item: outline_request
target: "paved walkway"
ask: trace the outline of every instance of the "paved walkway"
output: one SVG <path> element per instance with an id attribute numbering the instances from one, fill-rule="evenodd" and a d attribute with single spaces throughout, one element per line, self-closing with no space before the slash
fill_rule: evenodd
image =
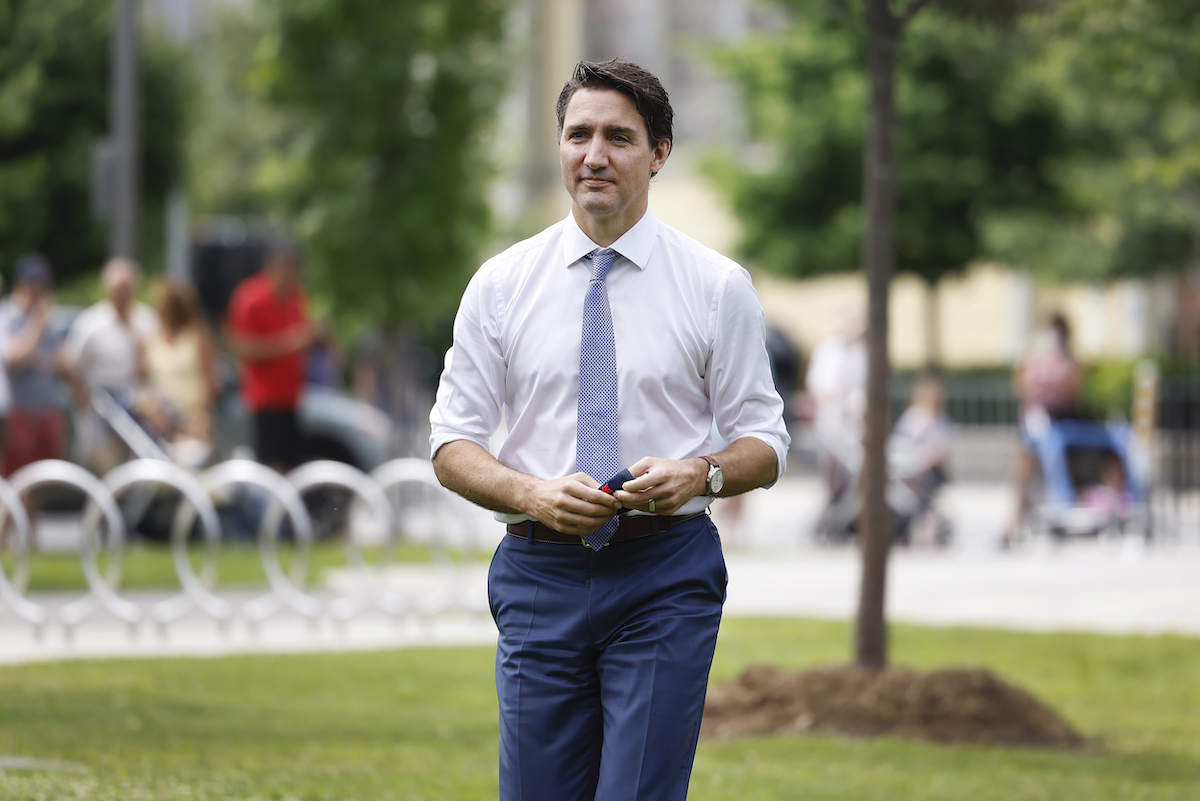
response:
<path id="1" fill-rule="evenodd" d="M 891 620 L 925 624 L 977 626 L 1043 631 L 1074 630 L 1113 633 L 1179 633 L 1200 636 L 1200 551 L 1124 555 L 1092 549 L 1078 548 L 999 560 L 952 554 L 897 553 L 889 573 L 888 609 Z M 851 552 L 806 554 L 767 561 L 747 556 L 730 556 L 729 615 L 795 615 L 840 619 L 851 619 L 857 606 L 860 564 Z"/>
<path id="2" fill-rule="evenodd" d="M 1184 513 L 1173 541 L 1147 549 L 1136 542 L 1074 542 L 1055 549 L 1045 544 L 1006 554 L 993 547 L 1006 519 L 1010 499 L 1002 486 L 962 484 L 951 487 L 942 502 L 956 529 L 955 545 L 947 549 L 913 549 L 894 552 L 889 579 L 888 609 L 891 620 L 934 625 L 984 626 L 1028 630 L 1073 630 L 1118 633 L 1177 633 L 1200 637 L 1200 521 Z M 486 566 L 476 563 L 463 571 L 459 588 L 460 608 L 423 619 L 415 615 L 397 622 L 372 614 L 338 626 L 324 619 L 314 624 L 292 613 L 281 614 L 253 629 L 240 622 L 223 629 L 199 614 L 189 615 L 162 632 L 146 623 L 133 630 L 102 612 L 77 627 L 70 639 L 60 626 L 48 626 L 41 640 L 10 611 L 0 613 L 0 662 L 120 656 L 186 656 L 249 652 L 289 652 L 374 649 L 426 645 L 488 644 L 496 635 L 484 604 Z M 857 552 L 851 547 L 825 548 L 813 545 L 808 533 L 821 505 L 821 490 L 810 478 L 789 478 L 774 489 L 749 495 L 738 519 L 730 519 L 728 508 L 716 510 L 726 543 L 730 579 L 727 616 L 775 615 L 851 619 L 858 594 L 859 564 Z M 406 566 L 394 569 L 388 579 L 408 593 L 440 586 L 431 569 Z M 127 595 L 147 608 L 165 595 L 141 593 Z M 52 607 L 70 599 L 65 596 L 43 596 L 36 599 Z M 481 512 L 478 519 L 497 538 L 499 529 Z M 334 589 L 346 578 L 335 574 L 327 580 Z"/>

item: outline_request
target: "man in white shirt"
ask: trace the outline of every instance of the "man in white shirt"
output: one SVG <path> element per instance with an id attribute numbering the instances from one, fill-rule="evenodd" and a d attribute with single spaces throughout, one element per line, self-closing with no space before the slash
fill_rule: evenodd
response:
<path id="1" fill-rule="evenodd" d="M 119 390 L 130 387 L 139 377 L 141 345 L 159 326 L 153 309 L 135 299 L 139 269 L 135 263 L 126 259 L 114 258 L 105 265 L 101 276 L 106 298 L 89 307 L 79 314 L 71 326 L 66 343 L 67 351 L 88 386 Z"/>
<path id="2" fill-rule="evenodd" d="M 672 114 L 665 90 L 652 74 L 628 62 L 580 63 L 560 96 L 557 108 L 562 175 L 573 204 L 568 218 L 491 259 L 477 272 L 464 293 L 431 420 L 433 465 L 443 485 L 496 513 L 509 529 L 491 564 L 488 599 L 500 633 L 496 672 L 500 711 L 500 799 L 683 799 L 687 789 L 727 579 L 718 534 L 705 511 L 714 495 L 734 495 L 774 483 L 783 471 L 789 442 L 770 372 L 761 307 L 746 270 L 656 219 L 648 206 L 649 180 L 664 166 L 671 150 Z M 621 489 L 606 493 L 601 464 L 632 474 Z M 503 416 L 509 433 L 495 456 L 487 448 Z M 728 447 L 711 453 L 713 421 Z"/>
<path id="3" fill-rule="evenodd" d="M 805 378 L 805 389 L 815 407 L 814 415 L 818 424 L 827 424 L 844 429 L 856 438 L 861 440 L 862 420 L 866 404 L 867 355 L 864 338 L 866 331 L 865 315 L 861 310 L 843 310 L 836 329 L 818 341 L 812 352 Z"/>
<path id="4" fill-rule="evenodd" d="M 827 493 L 826 505 L 816 524 L 816 536 L 821 539 L 842 539 L 850 533 L 849 522 L 857 517 L 845 502 L 856 485 L 853 480 L 861 461 L 863 428 L 866 405 L 867 355 L 865 344 L 866 316 L 860 309 L 846 309 L 841 312 L 837 328 L 818 341 L 811 354 L 805 380 L 805 391 L 811 404 L 812 416 L 812 432 L 818 446 L 819 462 Z"/>
<path id="5" fill-rule="evenodd" d="M 143 344 L 158 328 L 157 316 L 153 310 L 135 299 L 139 271 L 138 265 L 129 259 L 113 258 L 106 263 L 101 276 L 106 298 L 80 313 L 71 326 L 64 347 L 67 359 L 88 389 L 101 389 L 111 392 L 120 403 L 129 403 L 131 390 L 141 377 Z M 78 444 L 84 462 L 96 472 L 104 473 L 129 456 L 124 445 L 90 408 L 79 409 Z"/>

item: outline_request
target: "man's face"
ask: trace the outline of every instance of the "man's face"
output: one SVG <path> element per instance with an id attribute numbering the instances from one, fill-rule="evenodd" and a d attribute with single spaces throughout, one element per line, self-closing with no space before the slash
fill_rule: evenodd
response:
<path id="1" fill-rule="evenodd" d="M 31 302 L 35 302 L 40 300 L 49 296 L 50 292 L 50 287 L 47 282 L 40 280 L 29 280 L 21 282 L 18 286 L 22 288 Z"/>
<path id="2" fill-rule="evenodd" d="M 277 290 L 281 293 L 291 292 L 301 285 L 303 267 L 299 259 L 291 256 L 277 257 L 272 266 Z"/>
<path id="3" fill-rule="evenodd" d="M 130 305 L 134 292 L 134 279 L 132 273 L 126 270 L 117 270 L 110 276 L 106 287 L 109 300 L 117 309 L 125 309 Z"/>
<path id="4" fill-rule="evenodd" d="M 670 150 L 670 142 L 666 139 L 651 149 L 647 128 L 632 99 L 618 91 L 599 89 L 579 89 L 572 96 L 565 112 L 560 143 L 560 159 L 564 184 L 573 201 L 581 227 L 587 227 L 579 212 L 608 229 L 626 230 L 641 218 L 648 204 L 648 192 L 651 175 L 664 165 Z"/>

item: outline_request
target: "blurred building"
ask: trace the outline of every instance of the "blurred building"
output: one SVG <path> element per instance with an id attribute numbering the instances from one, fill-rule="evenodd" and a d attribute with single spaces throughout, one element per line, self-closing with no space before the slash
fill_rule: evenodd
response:
<path id="1" fill-rule="evenodd" d="M 1176 279 L 1162 278 L 1151 282 L 1121 281 L 1105 285 L 1038 286 L 1024 273 L 999 264 L 981 263 L 971 267 L 960 277 L 945 279 L 934 293 L 920 278 L 902 274 L 893 281 L 890 302 L 890 356 L 896 369 L 918 369 L 934 362 L 947 369 L 997 368 L 1013 364 L 1027 348 L 1030 333 L 1054 310 L 1062 311 L 1072 324 L 1075 354 L 1085 362 L 1129 358 L 1172 349 L 1177 295 Z M 834 329 L 841 311 L 866 305 L 866 280 L 859 274 L 836 275 L 799 281 L 759 273 L 754 276 L 767 316 L 808 353 L 819 338 Z"/>

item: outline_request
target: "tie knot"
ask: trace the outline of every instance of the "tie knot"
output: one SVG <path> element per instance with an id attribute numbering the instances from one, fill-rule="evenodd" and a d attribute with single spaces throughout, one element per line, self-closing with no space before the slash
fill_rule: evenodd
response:
<path id="1" fill-rule="evenodd" d="M 619 254 L 615 250 L 609 249 L 600 249 L 588 254 L 587 258 L 591 259 L 591 281 L 604 281 L 608 272 L 611 268 Z"/>

